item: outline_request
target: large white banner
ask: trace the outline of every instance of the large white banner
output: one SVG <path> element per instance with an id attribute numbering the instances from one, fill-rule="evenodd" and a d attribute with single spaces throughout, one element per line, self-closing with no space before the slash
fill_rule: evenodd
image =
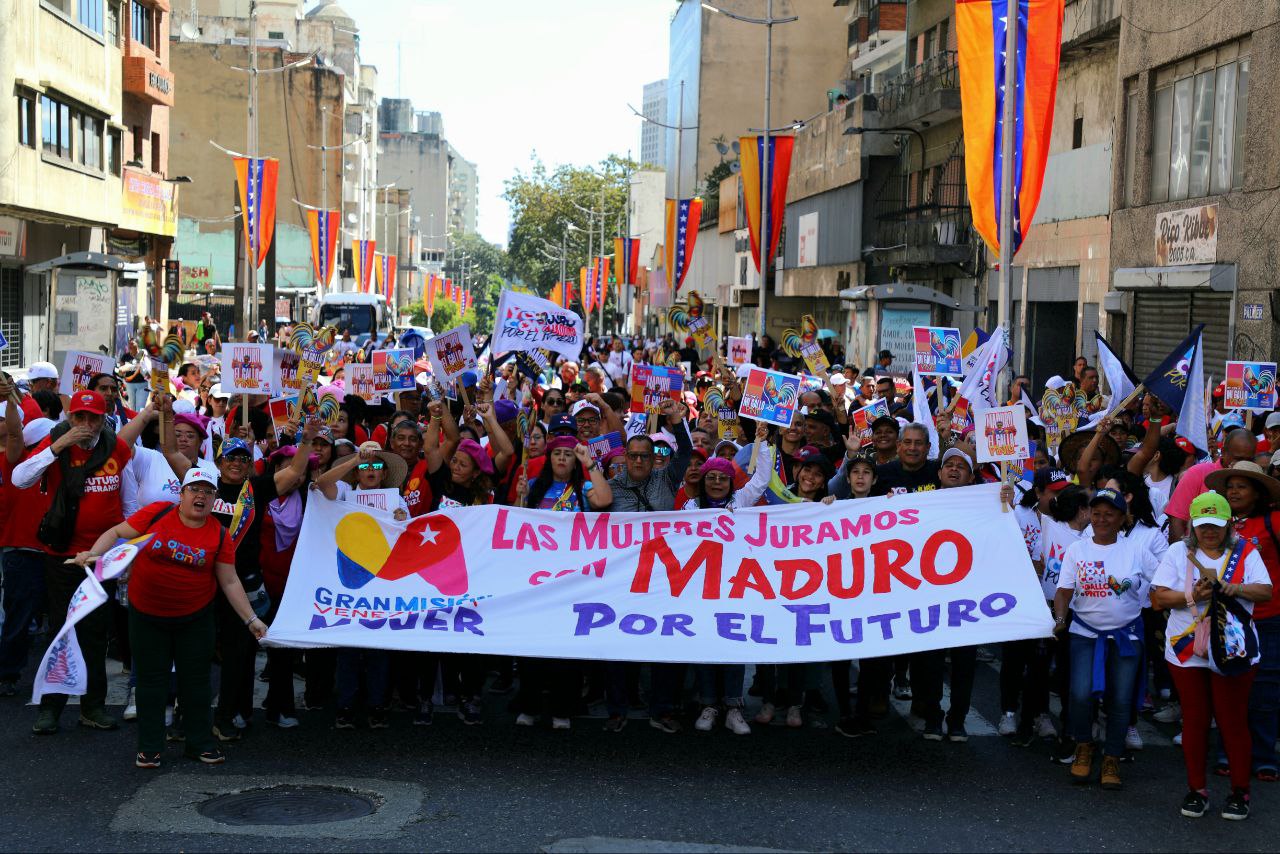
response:
<path id="1" fill-rule="evenodd" d="M 528 294 L 505 290 L 500 295 L 496 313 L 491 352 L 495 354 L 543 349 L 559 353 L 569 360 L 579 359 L 584 341 L 584 323 L 579 315 L 548 300 Z"/>
<path id="2" fill-rule="evenodd" d="M 491 506 L 436 513 L 398 524 L 384 513 L 311 495 L 284 597 L 266 643 L 292 647 L 337 646 L 579 659 L 731 663 L 828 661 L 1048 636 L 1053 623 L 1013 514 L 1000 513 L 997 484 L 887 498 L 755 508 L 750 510 L 631 514 L 560 513 Z"/>

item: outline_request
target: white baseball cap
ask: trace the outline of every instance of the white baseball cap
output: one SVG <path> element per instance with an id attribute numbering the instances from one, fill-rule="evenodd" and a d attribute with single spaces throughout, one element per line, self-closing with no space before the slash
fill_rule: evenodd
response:
<path id="1" fill-rule="evenodd" d="M 939 462 L 940 466 L 952 458 L 958 457 L 964 460 L 971 471 L 974 469 L 975 465 L 973 460 L 965 450 L 957 447 L 951 447 L 944 452 Z"/>
<path id="2" fill-rule="evenodd" d="M 598 406 L 592 402 L 584 399 L 575 403 L 571 409 L 570 414 L 575 417 L 584 409 L 590 409 L 599 413 L 600 411 Z"/>
<path id="3" fill-rule="evenodd" d="M 172 410 L 175 415 L 180 414 L 195 414 L 195 405 L 188 399 L 180 398 L 173 401 Z"/>
<path id="4" fill-rule="evenodd" d="M 211 386 L 209 393 L 211 397 L 221 399 L 230 399 L 230 394 L 223 391 L 221 383 L 216 383 Z"/>
<path id="5" fill-rule="evenodd" d="M 44 417 L 34 419 L 23 427 L 22 434 L 24 445 L 28 447 L 36 445 L 48 436 L 55 424 L 53 420 Z"/>
<path id="6" fill-rule="evenodd" d="M 29 368 L 27 375 L 29 380 L 42 379 L 52 379 L 57 380 L 59 377 L 58 369 L 51 363 L 44 361 L 34 362 Z"/>
<path id="7" fill-rule="evenodd" d="M 214 477 L 206 470 L 194 466 L 189 468 L 182 481 L 182 489 L 196 483 L 205 483 L 217 489 L 217 483 Z"/>
<path id="8" fill-rule="evenodd" d="M 829 381 L 832 386 L 840 386 L 845 385 L 848 381 L 846 377 L 841 373 L 835 373 L 830 376 Z"/>
<path id="9" fill-rule="evenodd" d="M 1276 427 L 1280 427 L 1280 412 L 1272 412 L 1267 417 L 1265 423 L 1265 429 L 1270 429 Z"/>
<path id="10" fill-rule="evenodd" d="M 1055 375 L 1047 380 L 1045 384 L 1046 389 L 1058 390 L 1062 388 L 1066 385 L 1066 381 L 1061 376 Z"/>

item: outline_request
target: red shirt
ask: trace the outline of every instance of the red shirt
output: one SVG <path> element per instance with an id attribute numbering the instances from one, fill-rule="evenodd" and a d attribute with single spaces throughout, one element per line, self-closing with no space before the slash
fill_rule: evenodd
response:
<path id="1" fill-rule="evenodd" d="M 1181 476 L 1165 507 L 1165 513 L 1184 522 L 1188 521 L 1190 504 L 1197 497 L 1205 491 L 1205 480 L 1207 476 L 1222 467 L 1220 461 L 1209 461 L 1194 465 Z"/>
<path id="2" fill-rule="evenodd" d="M 156 502 L 141 509 L 127 520 L 131 528 L 154 535 L 131 564 L 128 594 L 131 605 L 142 613 L 159 617 L 180 617 L 198 612 L 212 602 L 217 586 L 214 570 L 217 563 L 235 564 L 235 550 L 230 537 L 216 519 L 210 515 L 200 528 L 192 528 L 183 523 L 176 507 L 168 502 Z M 154 521 L 165 508 L 170 508 L 159 521 Z"/>
<path id="3" fill-rule="evenodd" d="M 32 420 L 45 417 L 43 412 L 32 396 L 28 395 L 22 398 L 21 407 L 23 414 L 23 424 L 29 424 Z"/>
<path id="4" fill-rule="evenodd" d="M 1280 538 L 1280 512 L 1272 512 L 1270 517 L 1275 537 L 1267 530 L 1266 522 L 1264 516 L 1255 516 L 1236 522 L 1235 529 L 1238 535 L 1252 544 L 1257 550 L 1269 574 L 1273 590 L 1271 599 L 1265 602 L 1254 603 L 1253 620 L 1259 620 L 1280 615 L 1280 551 L 1277 547 L 1275 538 Z"/>
<path id="5" fill-rule="evenodd" d="M 402 486 L 402 495 L 409 509 L 409 513 L 413 517 L 424 515 L 431 511 L 433 503 L 433 493 L 429 483 L 426 460 L 421 460 L 414 467 Z"/>
<path id="6" fill-rule="evenodd" d="M 124 520 L 121 495 L 122 471 L 132 456 L 129 446 L 117 437 L 111 454 L 99 469 L 86 478 L 83 495 L 80 500 L 73 536 L 65 554 L 72 555 L 89 550 L 102 533 Z M 21 504 L 41 505 L 30 509 L 35 518 L 30 537 L 41 550 L 48 551 L 48 547 L 35 540 L 35 532 L 52 502 L 61 481 L 61 465 L 55 458 L 35 484 L 22 492 Z M 72 467 L 81 466 L 88 460 L 91 452 L 76 445 L 67 450 Z M 51 437 L 46 437 L 28 453 L 28 457 L 41 453 L 51 445 Z"/>

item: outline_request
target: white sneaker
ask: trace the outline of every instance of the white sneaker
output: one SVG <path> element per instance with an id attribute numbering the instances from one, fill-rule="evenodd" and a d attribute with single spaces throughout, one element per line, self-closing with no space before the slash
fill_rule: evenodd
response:
<path id="1" fill-rule="evenodd" d="M 998 735 L 1008 737 L 1012 736 L 1016 733 L 1017 729 L 1016 717 L 1014 712 L 1006 711 L 1002 715 L 997 727 Z"/>
<path id="2" fill-rule="evenodd" d="M 278 728 L 285 729 L 295 728 L 299 726 L 299 721 L 297 718 L 285 715 L 281 715 L 274 722 Z"/>
<path id="3" fill-rule="evenodd" d="M 751 735 L 751 729 L 749 725 L 745 720 L 740 709 L 735 707 L 729 709 L 726 715 L 725 723 L 725 727 L 730 730 L 736 735 Z"/>
<path id="4" fill-rule="evenodd" d="M 137 709 L 134 694 L 134 689 L 129 688 L 126 704 L 122 716 L 123 720 L 128 721 L 135 721 L 137 717 Z"/>
<path id="5" fill-rule="evenodd" d="M 786 715 L 786 725 L 791 728 L 799 728 L 803 726 L 803 719 L 800 706 L 797 705 L 788 707 Z"/>
<path id="6" fill-rule="evenodd" d="M 1180 703 L 1173 702 L 1165 706 L 1156 712 L 1153 716 L 1154 720 L 1161 723 L 1176 723 L 1182 720 Z"/>
<path id="7" fill-rule="evenodd" d="M 1138 751 L 1144 749 L 1144 744 L 1136 726 L 1129 726 L 1126 732 L 1125 739 L 1125 745 L 1126 749 Z"/>
<path id="8" fill-rule="evenodd" d="M 1183 734 L 1180 730 L 1172 739 L 1174 745 L 1182 746 L 1183 741 Z"/>
<path id="9" fill-rule="evenodd" d="M 530 714 L 521 713 L 517 717 L 515 722 L 517 726 L 530 727 L 534 726 L 536 723 L 536 718 Z"/>
<path id="10" fill-rule="evenodd" d="M 761 724 L 768 724 L 772 722 L 776 712 L 775 706 L 771 703 L 765 702 L 762 706 L 760 711 L 755 717 L 755 722 Z"/>
<path id="11" fill-rule="evenodd" d="M 174 706 L 167 706 L 165 710 L 165 726 L 170 728 L 173 724 L 174 716 Z"/>
<path id="12" fill-rule="evenodd" d="M 714 726 L 718 717 L 718 710 L 711 706 L 705 706 L 694 725 L 695 730 L 702 732 L 709 732 Z"/>
<path id="13" fill-rule="evenodd" d="M 1057 738 L 1057 730 L 1050 716 L 1045 713 L 1041 713 L 1037 718 L 1035 724 L 1036 735 L 1040 738 Z"/>
<path id="14" fill-rule="evenodd" d="M 1095 721 L 1092 726 L 1092 740 L 1095 742 L 1102 742 L 1105 738 L 1105 724 L 1099 721 Z"/>
<path id="15" fill-rule="evenodd" d="M 553 717 L 552 720 L 552 730 L 569 730 L 571 727 L 571 721 L 569 718 Z"/>
<path id="16" fill-rule="evenodd" d="M 242 714 L 237 714 L 232 718 L 232 723 L 235 728 L 243 730 L 248 728 L 248 724 Z"/>

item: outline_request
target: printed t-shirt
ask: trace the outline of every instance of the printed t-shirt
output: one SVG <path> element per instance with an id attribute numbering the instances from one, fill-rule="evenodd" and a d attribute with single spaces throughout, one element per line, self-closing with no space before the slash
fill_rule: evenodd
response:
<path id="1" fill-rule="evenodd" d="M 1158 562 L 1155 556 L 1138 540 L 1118 537 L 1115 543 L 1103 546 L 1083 536 L 1068 547 L 1063 559 L 1057 588 L 1074 591 L 1071 608 L 1079 618 L 1072 621 L 1069 632 L 1089 638 L 1096 637 L 1095 633 L 1082 625 L 1080 620 L 1101 631 L 1120 629 L 1132 623 L 1140 614 L 1147 597 L 1148 584 L 1146 579 L 1152 575 Z M 1131 640 L 1138 637 L 1130 633 Z"/>
<path id="2" fill-rule="evenodd" d="M 1155 556 L 1157 565 L 1162 560 L 1169 547 L 1166 533 L 1160 529 L 1140 524 L 1134 524 L 1130 529 L 1122 529 L 1119 533 L 1119 537 L 1136 541 L 1140 546 Z M 1086 526 L 1082 533 L 1082 539 L 1092 539 L 1093 529 L 1091 524 Z M 1146 582 L 1149 586 L 1156 566 L 1152 565 L 1145 575 Z"/>
<path id="3" fill-rule="evenodd" d="M 169 502 L 159 501 L 146 506 L 126 520 L 131 528 L 155 535 L 143 547 L 130 566 L 129 603 L 142 613 L 159 617 L 180 617 L 195 613 L 211 604 L 217 587 L 215 567 L 218 563 L 233 564 L 235 553 L 230 538 L 212 515 L 197 529 L 183 523 L 176 507 Z"/>
<path id="4" fill-rule="evenodd" d="M 1068 547 L 1082 537 L 1082 532 L 1076 530 L 1066 523 L 1057 521 L 1048 516 L 1043 516 L 1041 520 L 1041 536 L 1040 541 L 1041 559 L 1044 565 L 1044 572 L 1041 580 L 1042 588 L 1046 600 L 1052 600 L 1056 594 L 1064 556 Z"/>
<path id="5" fill-rule="evenodd" d="M 427 514 L 433 509 L 433 494 L 429 481 L 426 460 L 420 460 L 414 467 L 402 486 L 402 496 L 410 516 L 415 517 Z"/>
<path id="6" fill-rule="evenodd" d="M 1166 519 L 1166 507 L 1171 496 L 1175 478 L 1167 475 L 1162 481 L 1153 481 L 1149 475 L 1144 475 L 1144 481 L 1148 488 L 1149 495 L 1153 510 L 1153 516 L 1157 526 L 1163 526 Z"/>
<path id="7" fill-rule="evenodd" d="M 897 495 L 930 491 L 940 489 L 938 477 L 939 465 L 935 460 L 927 460 L 921 468 L 911 471 L 904 468 L 900 458 L 876 467 L 876 482 L 871 491 L 871 496 Z"/>
<path id="8" fill-rule="evenodd" d="M 590 511 L 589 503 L 585 508 L 579 501 L 577 490 L 567 490 L 568 483 L 555 481 L 551 485 L 535 509 L 552 510 L 567 512 Z M 592 488 L 592 484 L 589 480 L 582 484 L 582 496 L 585 501 Z"/>
<path id="9" fill-rule="evenodd" d="M 181 489 L 181 482 L 172 469 L 163 453 L 141 446 L 133 448 L 134 456 L 126 468 L 125 511 L 127 515 L 157 501 L 178 502 Z M 219 474 L 217 467 L 209 460 L 199 459 L 193 466 L 207 472 L 216 480 Z M 128 485 L 128 479 L 133 481 L 133 487 Z"/>
<path id="10" fill-rule="evenodd" d="M 488 494 L 478 496 L 473 489 L 455 484 L 452 480 L 450 467 L 446 461 L 436 471 L 428 473 L 428 479 L 433 495 L 433 510 L 488 504 L 492 502 L 492 496 Z"/>
<path id="11" fill-rule="evenodd" d="M 1018 524 L 1031 560 L 1042 560 L 1041 540 L 1042 530 L 1042 524 L 1040 515 L 1035 508 L 1019 506 L 1014 508 L 1014 517 Z"/>
<path id="12" fill-rule="evenodd" d="M 1277 547 L 1275 538 L 1280 538 L 1280 512 L 1271 513 L 1272 533 L 1267 530 L 1265 517 L 1257 516 L 1237 521 L 1235 525 L 1236 533 L 1253 545 L 1263 564 L 1273 588 L 1272 596 L 1268 601 L 1260 603 L 1252 603 L 1254 619 L 1259 620 L 1280 615 L 1280 551 Z"/>
<path id="13" fill-rule="evenodd" d="M 1167 588 L 1182 593 L 1185 589 L 1185 575 L 1188 562 L 1186 544 L 1182 542 L 1173 543 L 1154 573 L 1153 585 Z M 1180 661 L 1172 648 L 1173 640 L 1192 626 L 1194 615 L 1188 607 L 1183 606 L 1169 609 L 1166 629 L 1165 660 L 1172 665 L 1186 667 L 1209 667 L 1207 657 L 1193 655 L 1186 661 Z M 1266 584 L 1272 582 L 1257 549 L 1247 548 L 1243 557 L 1244 575 L 1242 584 Z M 1221 575 L 1229 556 L 1229 551 L 1216 559 L 1208 557 L 1202 550 L 1197 550 L 1196 557 L 1202 566 Z M 1255 613 L 1255 604 L 1242 598 L 1236 599 L 1249 613 Z M 1208 601 L 1196 603 L 1197 610 L 1202 614 L 1208 605 Z M 1201 574 L 1192 565 L 1192 582 Z"/>
<path id="14" fill-rule="evenodd" d="M 131 457 L 131 449 L 117 437 L 110 455 L 99 469 L 86 478 L 72 537 L 65 554 L 73 555 L 90 549 L 101 534 L 123 520 L 121 489 L 124 469 Z M 41 480 L 47 479 L 46 489 L 42 491 L 40 481 L 23 493 L 22 502 L 30 496 L 33 504 L 38 502 L 43 505 L 35 519 L 36 528 L 49 508 L 61 482 L 61 466 L 56 457 L 41 476 Z M 72 467 L 83 466 L 92 452 L 75 445 L 67 450 Z M 52 437 L 47 437 L 27 455 L 33 456 L 50 448 Z"/>

